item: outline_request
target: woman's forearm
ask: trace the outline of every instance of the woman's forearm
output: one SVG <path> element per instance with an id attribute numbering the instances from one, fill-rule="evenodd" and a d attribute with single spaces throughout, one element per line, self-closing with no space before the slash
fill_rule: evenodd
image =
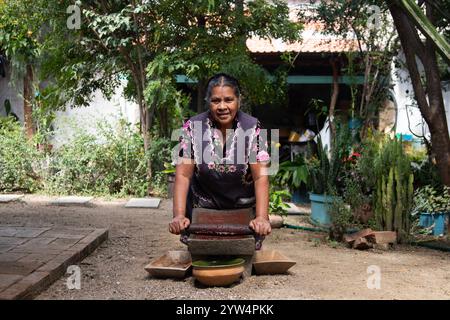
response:
<path id="1" fill-rule="evenodd" d="M 269 181 L 268 176 L 260 176 L 255 182 L 256 207 L 256 217 L 261 217 L 267 219 L 268 219 L 269 201 Z"/>
<path id="2" fill-rule="evenodd" d="M 173 211 L 173 217 L 182 216 L 184 217 L 186 214 L 186 206 L 187 196 L 189 189 L 190 180 L 192 175 L 193 169 L 193 165 L 191 169 L 190 165 L 178 165 L 176 171 L 175 181 L 174 188 Z"/>

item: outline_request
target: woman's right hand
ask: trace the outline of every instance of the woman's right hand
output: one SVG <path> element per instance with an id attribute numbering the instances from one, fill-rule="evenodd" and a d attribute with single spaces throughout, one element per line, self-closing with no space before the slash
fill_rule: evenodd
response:
<path id="1" fill-rule="evenodd" d="M 177 216 L 176 218 L 175 216 L 169 224 L 169 231 L 174 234 L 179 234 L 184 230 L 190 225 L 190 220 L 187 218 L 183 216 Z"/>

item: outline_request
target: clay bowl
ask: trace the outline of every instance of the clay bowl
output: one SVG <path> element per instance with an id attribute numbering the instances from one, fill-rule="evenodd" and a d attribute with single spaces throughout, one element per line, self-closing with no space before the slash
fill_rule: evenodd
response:
<path id="1" fill-rule="evenodd" d="M 191 266 L 192 262 L 190 253 L 187 251 L 168 251 L 166 254 L 154 260 L 145 266 L 145 270 L 150 274 L 155 277 L 172 278 L 185 278 Z"/>
<path id="2" fill-rule="evenodd" d="M 290 259 L 279 252 L 275 250 L 259 250 L 261 251 L 256 251 L 254 260 L 253 265 L 256 274 L 260 275 L 267 274 L 283 274 L 287 272 L 290 268 L 296 264 L 296 262 Z"/>
<path id="3" fill-rule="evenodd" d="M 241 258 L 229 260 L 216 260 L 210 261 L 200 260 L 192 262 L 193 268 L 193 276 L 201 283 L 206 286 L 228 286 L 239 280 L 241 276 L 244 271 L 244 266 L 245 260 Z"/>

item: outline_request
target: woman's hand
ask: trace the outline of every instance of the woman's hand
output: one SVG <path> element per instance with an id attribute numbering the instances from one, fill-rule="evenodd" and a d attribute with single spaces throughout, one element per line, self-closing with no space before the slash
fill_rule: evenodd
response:
<path id="1" fill-rule="evenodd" d="M 263 217 L 256 217 L 256 218 L 251 221 L 250 220 L 249 227 L 254 230 L 257 235 L 264 236 L 269 235 L 271 232 L 271 226 L 269 220 Z"/>
<path id="2" fill-rule="evenodd" d="M 187 218 L 183 216 L 177 216 L 176 218 L 175 216 L 169 224 L 169 231 L 174 234 L 179 234 L 184 230 L 190 225 L 190 220 Z"/>

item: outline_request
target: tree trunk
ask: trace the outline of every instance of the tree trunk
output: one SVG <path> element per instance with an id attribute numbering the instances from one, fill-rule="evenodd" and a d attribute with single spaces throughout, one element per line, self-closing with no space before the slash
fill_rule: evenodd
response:
<path id="1" fill-rule="evenodd" d="M 415 95 L 419 108 L 423 117 L 429 128 L 431 136 L 431 146 L 442 181 L 445 185 L 450 186 L 450 140 L 443 99 L 441 83 L 437 61 L 435 48 L 428 40 L 425 46 L 421 40 L 417 30 L 402 9 L 391 2 L 389 8 L 399 35 L 405 55 L 406 61 Z M 421 73 L 417 64 L 417 59 L 421 61 L 424 69 L 424 82 L 422 84 Z M 427 5 L 427 11 L 432 9 Z"/>
<path id="2" fill-rule="evenodd" d="M 336 134 L 336 129 L 334 117 L 335 112 L 335 108 L 336 106 L 339 93 L 339 78 L 338 80 L 339 72 L 338 59 L 333 57 L 330 61 L 332 67 L 333 75 L 333 87 L 332 94 L 329 111 L 330 131 L 332 140 L 335 138 Z"/>
<path id="3" fill-rule="evenodd" d="M 205 87 L 205 81 L 203 80 L 199 80 L 197 86 L 197 113 L 201 113 L 204 111 L 205 101 L 204 102 L 205 94 L 205 90 L 204 85 Z"/>
<path id="4" fill-rule="evenodd" d="M 26 73 L 23 80 L 23 86 L 24 108 L 24 123 L 27 137 L 30 139 L 33 137 L 34 131 L 33 125 L 32 108 L 33 91 L 32 87 L 33 79 L 33 70 L 31 64 L 26 64 Z"/>

